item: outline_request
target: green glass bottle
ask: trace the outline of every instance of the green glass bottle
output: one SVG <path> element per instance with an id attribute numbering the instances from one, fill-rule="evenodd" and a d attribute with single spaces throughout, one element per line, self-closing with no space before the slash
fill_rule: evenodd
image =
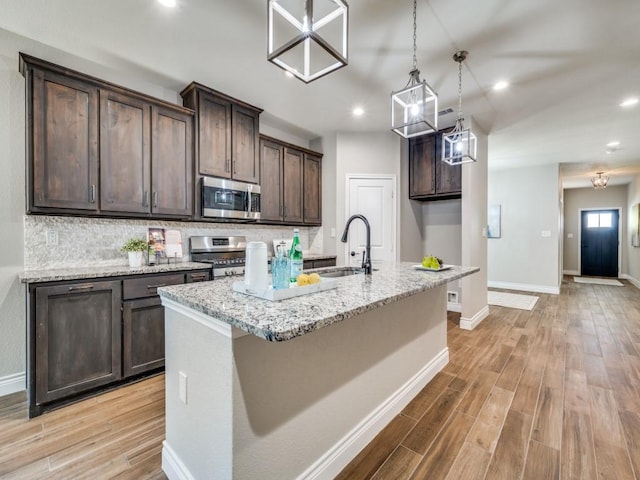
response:
<path id="1" fill-rule="evenodd" d="M 294 235 L 291 247 L 289 254 L 290 260 L 290 282 L 292 283 L 297 282 L 297 276 L 302 273 L 303 267 L 303 259 L 302 246 L 299 239 L 299 229 L 294 229 Z"/>

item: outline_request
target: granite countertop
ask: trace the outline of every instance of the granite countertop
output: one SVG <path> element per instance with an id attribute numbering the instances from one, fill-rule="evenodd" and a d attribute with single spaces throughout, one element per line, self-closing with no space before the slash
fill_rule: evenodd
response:
<path id="1" fill-rule="evenodd" d="M 215 318 L 247 332 L 270 341 L 286 341 L 348 318 L 450 282 L 479 271 L 477 267 L 455 267 L 439 272 L 420 271 L 412 268 L 412 263 L 385 262 L 373 265 L 377 269 L 371 276 L 353 275 L 339 278 L 337 288 L 280 301 L 270 301 L 232 291 L 232 284 L 243 277 L 217 280 L 212 282 L 158 288 L 160 296 Z M 326 267 L 315 271 L 332 271 L 337 267 Z"/>
<path id="2" fill-rule="evenodd" d="M 206 269 L 211 268 L 211 264 L 192 262 L 178 262 L 180 263 L 162 264 L 132 268 L 127 265 L 91 266 L 35 270 L 26 270 L 19 274 L 19 278 L 22 283 L 36 283 L 56 281 L 94 278 L 133 275 L 148 274 L 189 270 Z"/>

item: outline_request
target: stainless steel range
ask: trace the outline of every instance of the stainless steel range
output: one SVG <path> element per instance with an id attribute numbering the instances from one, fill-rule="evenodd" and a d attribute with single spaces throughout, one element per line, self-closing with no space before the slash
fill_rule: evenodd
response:
<path id="1" fill-rule="evenodd" d="M 189 248 L 192 261 L 212 264 L 213 272 L 213 279 L 220 279 L 228 276 L 243 275 L 244 271 L 246 255 L 246 237 L 242 236 L 221 237 L 205 236 L 193 236 L 189 238 Z"/>

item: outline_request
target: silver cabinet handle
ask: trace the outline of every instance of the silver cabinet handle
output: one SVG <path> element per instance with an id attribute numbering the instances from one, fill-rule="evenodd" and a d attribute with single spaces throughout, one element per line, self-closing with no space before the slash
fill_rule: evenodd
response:
<path id="1" fill-rule="evenodd" d="M 143 205 L 144 207 L 148 207 L 149 205 L 149 191 L 144 191 L 143 198 Z"/>
<path id="2" fill-rule="evenodd" d="M 152 289 L 166 286 L 166 284 L 158 284 L 154 285 L 147 285 L 147 289 Z"/>
<path id="3" fill-rule="evenodd" d="M 68 290 L 71 291 L 75 291 L 90 290 L 94 288 L 94 285 L 90 284 L 89 285 L 77 286 L 70 286 Z"/>
<path id="4" fill-rule="evenodd" d="M 159 192 L 155 191 L 153 193 L 153 206 L 155 209 L 158 205 L 158 193 Z"/>
<path id="5" fill-rule="evenodd" d="M 96 185 L 94 184 L 93 183 L 90 187 L 90 203 L 95 203 L 96 199 Z"/>

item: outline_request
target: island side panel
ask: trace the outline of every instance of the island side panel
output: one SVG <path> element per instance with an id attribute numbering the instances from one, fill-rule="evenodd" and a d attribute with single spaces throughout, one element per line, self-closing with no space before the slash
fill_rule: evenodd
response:
<path id="1" fill-rule="evenodd" d="M 231 479 L 233 467 L 232 422 L 233 417 L 232 402 L 232 379 L 233 374 L 232 327 L 218 322 L 203 314 L 163 300 L 165 308 L 165 387 L 166 439 L 163 446 L 162 467 L 169 480 L 189 478 L 202 479 L 208 478 Z M 186 404 L 180 398 L 180 373 L 186 375 Z"/>
<path id="2" fill-rule="evenodd" d="M 177 313 L 167 304 L 167 436 L 162 466 L 169 478 L 261 479 L 332 478 L 391 420 L 448 361 L 446 342 L 446 286 L 440 286 L 285 342 L 270 342 L 252 335 L 237 336 L 236 328 L 220 331 L 221 322 L 184 307 Z M 189 380 L 187 406 L 178 401 L 178 371 L 186 373 Z M 174 475 L 164 460 L 167 456 L 183 470 L 180 476 Z M 193 319 L 207 319 L 217 329 L 211 329 Z"/>

